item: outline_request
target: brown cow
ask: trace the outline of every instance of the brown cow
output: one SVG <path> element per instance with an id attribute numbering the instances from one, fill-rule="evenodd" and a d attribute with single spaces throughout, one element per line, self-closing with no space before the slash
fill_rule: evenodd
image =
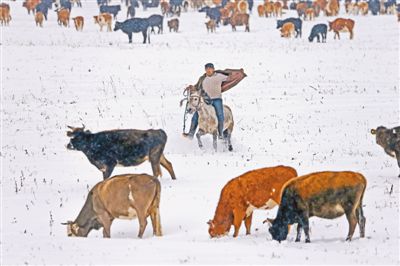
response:
<path id="1" fill-rule="evenodd" d="M 265 16 L 267 17 L 271 17 L 273 13 L 273 3 L 272 3 L 268 1 L 269 2 L 265 2 L 264 4 Z"/>
<path id="2" fill-rule="evenodd" d="M 164 2 L 163 0 L 160 4 L 161 10 L 163 16 L 168 16 L 169 8 L 170 10 L 169 3 L 165 1 Z"/>
<path id="3" fill-rule="evenodd" d="M 364 16 L 368 14 L 369 6 L 367 2 L 359 2 L 358 5 L 359 10 L 362 15 L 364 15 Z"/>
<path id="4" fill-rule="evenodd" d="M 10 21 L 11 21 L 10 8 L 8 4 L 2 3 L 0 6 L 0 21 L 2 26 L 8 26 Z"/>
<path id="5" fill-rule="evenodd" d="M 307 20 L 305 19 L 309 19 L 310 21 L 314 19 L 315 15 L 314 8 L 307 8 L 306 10 L 304 19 Z"/>
<path id="6" fill-rule="evenodd" d="M 282 26 L 281 31 L 281 37 L 290 38 L 293 34 L 294 36 L 295 30 L 295 26 L 294 24 L 290 22 L 287 22 Z"/>
<path id="7" fill-rule="evenodd" d="M 303 16 L 305 20 L 306 15 L 306 11 L 308 7 L 306 2 L 301 2 L 297 4 L 296 9 L 297 13 L 300 18 Z"/>
<path id="8" fill-rule="evenodd" d="M 74 24 L 77 31 L 83 31 L 84 22 L 84 18 L 82 16 L 78 16 L 74 18 L 73 17 Z"/>
<path id="9" fill-rule="evenodd" d="M 249 7 L 249 5 L 247 1 L 248 0 L 240 0 L 237 5 L 238 12 L 244 14 L 246 14 Z"/>
<path id="10" fill-rule="evenodd" d="M 111 14 L 107 13 L 101 13 L 100 15 L 96 16 L 94 16 L 94 22 L 100 26 L 100 31 L 102 31 L 103 27 L 103 26 L 107 26 L 107 31 L 111 32 L 112 30 L 112 18 Z"/>
<path id="11" fill-rule="evenodd" d="M 209 226 L 209 233 L 211 237 L 218 237 L 228 234 L 232 224 L 234 227 L 234 237 L 238 236 L 240 227 L 243 220 L 246 228 L 246 234 L 250 234 L 253 209 L 271 209 L 281 203 L 281 190 L 284 184 L 289 180 L 297 176 L 296 170 L 290 167 L 282 166 L 276 167 L 262 168 L 248 172 L 229 181 L 224 187 L 221 192 L 220 198 L 215 213 L 214 218 L 208 222 Z"/>
<path id="12" fill-rule="evenodd" d="M 229 23 L 231 24 L 233 32 L 234 31 L 236 31 L 236 26 L 245 26 L 245 32 L 249 32 L 250 31 L 249 24 L 249 14 L 234 13 L 229 19 Z"/>
<path id="13" fill-rule="evenodd" d="M 68 236 L 75 236 L 86 237 L 92 229 L 99 229 L 103 226 L 103 238 L 110 238 L 110 230 L 112 222 L 115 218 L 132 220 L 130 219 L 138 218 L 140 227 L 138 237 L 142 238 L 144 232 L 147 224 L 147 217 L 150 216 L 153 227 L 153 234 L 157 236 L 162 236 L 159 208 L 161 187 L 159 181 L 155 178 L 149 175 L 143 174 L 128 174 L 116 176 L 98 183 L 90 191 L 83 207 L 75 221 L 69 221 L 66 223 Z"/>
<path id="14" fill-rule="evenodd" d="M 339 4 L 338 0 L 329 0 L 329 1 L 326 7 L 325 12 L 326 16 L 337 16 L 339 13 Z"/>
<path id="15" fill-rule="evenodd" d="M 171 33 L 171 29 L 172 30 L 176 32 L 178 32 L 179 28 L 179 21 L 176 17 L 175 19 L 172 19 L 167 22 L 168 28 L 169 26 L 169 30 Z"/>
<path id="16" fill-rule="evenodd" d="M 34 15 L 35 11 L 36 6 L 41 2 L 38 0 L 25 0 L 27 1 L 23 2 L 23 8 L 24 6 L 27 10 L 29 15 L 31 11 L 32 11 Z"/>
<path id="17" fill-rule="evenodd" d="M 216 24 L 215 20 L 211 19 L 209 21 L 204 24 L 206 24 L 207 32 L 210 32 L 210 30 L 212 34 L 214 32 L 215 34 L 216 28 Z"/>
<path id="18" fill-rule="evenodd" d="M 273 5 L 273 13 L 275 17 L 282 17 L 282 4 L 279 2 L 275 2 Z"/>
<path id="19" fill-rule="evenodd" d="M 36 12 L 35 16 L 35 20 L 36 26 L 44 27 L 43 26 L 43 24 L 44 16 L 42 12 Z"/>
<path id="20" fill-rule="evenodd" d="M 349 230 L 346 240 L 351 241 L 353 235 L 358 222 L 360 230 L 360 237 L 365 237 L 365 224 L 366 220 L 363 214 L 362 203 L 363 196 L 366 188 L 367 182 L 364 176 L 359 173 L 351 172 L 321 172 L 314 173 L 289 180 L 282 189 L 281 203 L 278 210 L 277 215 L 273 222 L 272 226 L 269 230 L 274 240 L 281 241 L 286 240 L 288 233 L 288 225 L 298 222 L 296 242 L 300 242 L 301 232 L 302 228 L 306 236 L 306 243 L 310 243 L 309 228 L 309 218 L 314 216 L 327 219 L 333 219 L 342 216 L 344 213 L 349 223 Z"/>
<path id="21" fill-rule="evenodd" d="M 333 21 L 334 22 L 329 22 L 329 31 L 334 31 L 334 39 L 336 39 L 336 35 L 340 41 L 340 37 L 339 32 L 342 31 L 348 31 L 350 34 L 350 39 L 353 39 L 353 30 L 355 22 L 352 20 L 350 19 L 338 18 Z"/>
<path id="22" fill-rule="evenodd" d="M 257 9 L 259 17 L 261 17 L 265 16 L 265 9 L 264 5 L 258 5 Z"/>
<path id="23" fill-rule="evenodd" d="M 62 25 L 66 27 L 68 26 L 69 28 L 69 25 L 70 13 L 68 9 L 64 9 L 64 8 L 57 11 L 57 19 L 58 23 L 60 26 Z"/>

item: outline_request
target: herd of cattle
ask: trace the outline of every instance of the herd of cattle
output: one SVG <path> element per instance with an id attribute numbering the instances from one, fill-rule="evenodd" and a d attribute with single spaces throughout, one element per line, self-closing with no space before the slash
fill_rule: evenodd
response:
<path id="1" fill-rule="evenodd" d="M 245 31 L 250 32 L 250 16 L 253 6 L 253 0 L 234 0 L 234 2 L 225 0 L 177 0 L 162 0 L 160 6 L 162 15 L 153 15 L 147 18 L 135 18 L 135 10 L 139 5 L 137 0 L 125 0 L 127 21 L 115 23 L 114 31 L 120 30 L 128 35 L 129 43 L 132 43 L 132 34 L 141 32 L 143 36 L 143 43 L 150 42 L 150 33 L 154 31 L 154 27 L 158 27 L 158 34 L 163 32 L 164 17 L 180 16 L 181 10 L 188 12 L 189 7 L 200 12 L 204 12 L 209 20 L 205 23 L 207 31 L 213 33 L 219 25 L 230 25 L 235 32 L 237 26 L 245 26 Z M 291 2 L 288 6 L 288 0 L 283 0 L 274 2 L 270 0 L 264 0 L 265 2 L 257 7 L 259 17 L 273 17 L 280 18 L 286 9 L 297 10 L 298 18 L 291 17 L 283 20 L 277 20 L 277 27 L 281 32 L 281 37 L 301 37 L 303 21 L 312 20 L 322 14 L 329 17 L 338 16 L 340 8 L 339 0 L 322 0 Z M 48 16 L 48 11 L 55 4 L 58 24 L 65 27 L 69 26 L 71 10 L 73 6 L 82 7 L 81 0 L 24 0 L 23 5 L 29 14 L 33 13 L 36 25 L 41 27 Z M 397 14 L 400 22 L 400 4 L 396 4 L 396 0 L 375 0 L 350 2 L 353 0 L 345 0 L 345 13 L 351 15 L 367 15 L 370 10 L 372 15 L 383 14 Z M 339 31 L 348 32 L 353 40 L 355 21 L 351 19 L 337 18 L 327 24 L 318 24 L 314 25 L 308 38 L 311 43 L 316 37 L 318 42 L 326 42 L 327 31 L 334 31 L 334 38 L 340 39 Z M 113 22 L 121 10 L 121 5 L 109 5 L 109 0 L 97 0 L 99 7 L 99 14 L 94 16 L 94 23 L 99 25 L 101 32 L 104 26 L 111 32 Z M 1 2 L 0 9 L 0 20 L 2 25 L 9 25 L 11 18 L 10 5 Z M 77 16 L 72 18 L 77 31 L 82 31 L 85 23 L 84 17 Z M 173 18 L 167 22 L 170 31 L 179 32 L 179 18 Z M 142 6 L 150 6 L 148 1 L 142 0 Z"/>
<path id="2" fill-rule="evenodd" d="M 271 225 L 269 231 L 273 239 L 279 241 L 286 240 L 291 225 L 297 223 L 297 233 L 296 242 L 300 241 L 302 229 L 305 234 L 305 242 L 310 243 L 309 228 L 309 218 L 313 216 L 329 219 L 334 219 L 345 214 L 349 224 L 349 230 L 346 239 L 350 241 L 358 224 L 361 238 L 365 236 L 365 221 L 362 202 L 367 182 L 362 174 L 348 171 L 342 172 L 318 172 L 298 177 L 296 169 L 285 166 L 277 166 L 253 170 L 229 181 L 222 189 L 215 213 L 214 218 L 208 222 L 209 226 L 208 232 L 211 237 L 220 237 L 228 234 L 233 224 L 235 237 L 237 237 L 243 220 L 246 228 L 246 234 L 250 234 L 252 214 L 255 209 L 267 210 L 279 205 L 276 219 L 266 219 Z M 87 236 L 91 230 L 103 228 L 103 236 L 109 238 L 112 221 L 116 218 L 123 219 L 138 218 L 140 227 L 138 236 L 142 237 L 147 224 L 147 216 L 151 218 L 154 236 L 162 236 L 159 206 L 161 187 L 157 177 L 161 176 L 161 165 L 168 171 L 172 179 L 176 179 L 172 164 L 165 158 L 164 151 L 168 135 L 162 130 L 115 130 L 92 133 L 84 127 L 70 127 L 67 135 L 70 139 L 67 149 L 82 151 L 91 163 L 102 172 L 104 180 L 92 188 L 81 211 L 75 221 L 66 221 L 68 236 Z M 382 126 L 371 130 L 371 134 L 376 135 L 376 141 L 388 155 L 396 157 L 400 168 L 400 127 L 389 129 Z M 152 164 L 153 176 L 142 174 L 131 174 L 119 175 L 109 178 L 116 166 L 136 166 L 147 160 Z"/>

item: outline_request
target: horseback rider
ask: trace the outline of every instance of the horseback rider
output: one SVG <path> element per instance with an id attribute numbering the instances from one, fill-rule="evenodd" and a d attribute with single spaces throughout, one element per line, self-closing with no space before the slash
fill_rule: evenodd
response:
<path id="1" fill-rule="evenodd" d="M 224 114 L 223 110 L 222 91 L 221 87 L 222 83 L 228 79 L 228 76 L 220 73 L 215 72 L 214 64 L 208 62 L 205 66 L 205 75 L 202 76 L 197 84 L 195 85 L 196 89 L 201 91 L 206 103 L 211 104 L 215 108 L 216 114 L 218 121 L 218 138 L 223 139 Z M 192 139 L 195 133 L 198 126 L 198 121 L 199 117 L 198 112 L 195 112 L 192 118 L 190 129 L 189 133 L 183 133 L 183 136 Z"/>

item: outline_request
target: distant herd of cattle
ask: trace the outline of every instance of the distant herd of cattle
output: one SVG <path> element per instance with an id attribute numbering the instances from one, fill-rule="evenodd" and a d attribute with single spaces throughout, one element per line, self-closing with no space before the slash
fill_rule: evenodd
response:
<path id="1" fill-rule="evenodd" d="M 309 226 L 309 218 L 314 216 L 322 218 L 332 219 L 345 215 L 350 225 L 346 240 L 350 241 L 358 224 L 361 238 L 365 236 L 365 220 L 362 202 L 367 182 L 362 174 L 348 171 L 340 172 L 318 172 L 298 177 L 297 170 L 286 166 L 278 166 L 253 170 L 229 181 L 222 189 L 213 219 L 208 222 L 209 227 L 208 232 L 211 237 L 220 237 L 228 234 L 233 224 L 234 230 L 234 238 L 238 236 L 242 220 L 246 228 L 246 234 L 250 234 L 253 210 L 258 209 L 267 210 L 279 206 L 276 219 L 266 219 L 270 224 L 269 232 L 274 240 L 281 241 L 286 240 L 291 225 L 297 223 L 297 233 L 296 242 L 300 241 L 302 231 L 304 231 L 306 244 L 310 242 Z M 151 218 L 154 236 L 162 236 L 160 213 L 161 186 L 157 177 L 161 176 L 161 165 L 168 171 L 172 179 L 176 179 L 172 164 L 165 158 L 164 151 L 168 135 L 162 130 L 115 130 L 93 133 L 83 127 L 70 127 L 67 135 L 70 139 L 67 149 L 82 151 L 91 163 L 102 172 L 104 180 L 92 188 L 81 211 L 75 220 L 66 222 L 68 236 L 87 236 L 91 230 L 103 228 L 103 237 L 110 237 L 111 224 L 114 219 L 133 219 L 137 217 L 139 221 L 139 238 L 143 236 L 147 223 L 147 216 Z M 371 134 L 376 135 L 376 143 L 383 147 L 387 154 L 396 158 L 400 169 L 400 127 L 389 129 L 382 126 L 371 130 Z M 131 174 L 119 175 L 109 178 L 116 166 L 136 166 L 148 160 L 151 164 L 153 176 L 142 174 Z"/>
<path id="2" fill-rule="evenodd" d="M 253 0 L 237 0 L 233 2 L 225 0 L 177 0 L 163 0 L 160 4 L 162 15 L 153 15 L 148 18 L 135 18 L 135 8 L 139 6 L 137 0 L 125 0 L 128 19 L 123 22 L 115 22 L 114 31 L 120 30 L 128 35 L 129 42 L 132 43 L 132 34 L 141 32 L 143 36 L 143 43 L 150 42 L 150 30 L 154 33 L 154 27 L 158 27 L 158 34 L 163 32 L 163 21 L 165 16 L 180 16 L 182 8 L 186 12 L 189 6 L 200 12 L 205 12 L 209 20 L 205 23 L 207 31 L 213 33 L 219 25 L 230 25 L 235 32 L 237 26 L 244 26 L 246 31 L 250 31 L 249 23 Z M 327 16 L 338 16 L 340 7 L 338 0 L 321 0 L 293 2 L 288 5 L 288 0 L 284 0 L 273 2 L 269 0 L 265 0 L 264 4 L 258 6 L 257 10 L 259 17 L 282 17 L 283 10 L 290 9 L 297 11 L 298 18 L 293 17 L 277 21 L 277 27 L 281 32 L 281 37 L 301 37 L 302 27 L 302 21 L 311 20 L 323 13 Z M 36 25 L 42 27 L 44 20 L 47 20 L 48 11 L 54 4 L 56 8 L 58 25 L 69 26 L 71 9 L 75 5 L 82 7 L 81 0 L 24 0 L 23 5 L 29 13 L 33 12 Z M 345 8 L 346 14 L 356 15 L 360 14 L 367 15 L 369 11 L 374 15 L 381 14 L 397 14 L 400 22 L 400 4 L 396 4 L 396 0 L 369 0 L 368 2 L 345 0 Z M 308 38 L 311 43 L 316 38 L 318 42 L 326 42 L 327 31 L 334 31 L 334 38 L 340 39 L 339 32 L 344 31 L 350 33 L 350 39 L 353 39 L 355 22 L 351 19 L 338 18 L 328 24 L 320 24 L 314 25 Z M 99 8 L 99 15 L 94 16 L 94 23 L 99 25 L 101 32 L 104 26 L 111 32 L 113 21 L 121 10 L 121 5 L 109 5 L 109 0 L 98 0 Z M 9 25 L 11 18 L 9 5 L 1 2 L 0 9 L 0 20 L 2 25 Z M 170 31 L 179 32 L 179 18 L 173 18 L 167 22 Z M 84 26 L 84 17 L 78 16 L 72 19 L 77 31 L 82 31 Z"/>

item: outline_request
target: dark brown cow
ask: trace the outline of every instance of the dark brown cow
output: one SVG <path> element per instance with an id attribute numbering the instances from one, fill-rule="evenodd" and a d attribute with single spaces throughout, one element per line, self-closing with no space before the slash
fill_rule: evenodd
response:
<path id="1" fill-rule="evenodd" d="M 338 18 L 333 21 L 334 22 L 329 22 L 329 31 L 334 31 L 334 39 L 336 39 L 336 35 L 340 41 L 340 37 L 339 32 L 348 31 L 350 34 L 350 39 L 353 39 L 354 34 L 353 33 L 354 26 L 355 24 L 354 20 L 350 19 Z"/>
<path id="2" fill-rule="evenodd" d="M 360 237 L 365 237 L 365 218 L 363 214 L 362 203 L 363 196 L 366 188 L 367 182 L 364 176 L 359 173 L 351 172 L 319 172 L 295 178 L 287 182 L 282 190 L 281 202 L 276 216 L 269 230 L 274 240 L 281 241 L 286 240 L 288 232 L 288 225 L 298 222 L 296 242 L 300 242 L 301 232 L 303 228 L 306 236 L 306 243 L 310 243 L 309 228 L 309 218 L 314 216 L 329 219 L 333 219 L 342 216 L 344 213 L 349 223 L 349 231 L 346 240 L 350 241 L 354 233 L 357 223 L 358 223 L 360 231 Z"/>
<path id="3" fill-rule="evenodd" d="M 249 24 L 249 14 L 235 13 L 229 18 L 229 23 L 231 24 L 233 32 L 234 31 L 236 31 L 236 26 L 245 26 L 245 31 L 248 32 L 250 31 Z"/>
<path id="4" fill-rule="evenodd" d="M 173 29 L 174 32 L 178 32 L 179 28 L 179 21 L 176 17 L 175 19 L 172 19 L 167 22 L 168 28 L 169 26 L 169 28 L 170 33 Z"/>
<path id="5" fill-rule="evenodd" d="M 66 223 L 68 236 L 73 236 L 86 237 L 93 228 L 97 230 L 103 227 L 103 237 L 110 238 L 111 233 L 110 231 L 112 222 L 115 218 L 132 220 L 130 219 L 138 218 L 140 227 L 138 237 L 142 237 L 147 224 L 147 217 L 150 216 L 153 227 L 153 234 L 157 236 L 162 236 L 159 208 L 161 187 L 159 181 L 154 177 L 144 174 L 139 175 L 127 174 L 112 177 L 95 185 L 89 193 L 84 205 L 75 221 L 69 221 Z"/>
<path id="6" fill-rule="evenodd" d="M 40 1 L 38 0 L 25 0 L 27 1 L 23 2 L 23 8 L 24 6 L 27 10 L 29 15 L 31 11 L 34 13 L 35 13 L 35 9 L 37 5 L 38 5 Z"/>

